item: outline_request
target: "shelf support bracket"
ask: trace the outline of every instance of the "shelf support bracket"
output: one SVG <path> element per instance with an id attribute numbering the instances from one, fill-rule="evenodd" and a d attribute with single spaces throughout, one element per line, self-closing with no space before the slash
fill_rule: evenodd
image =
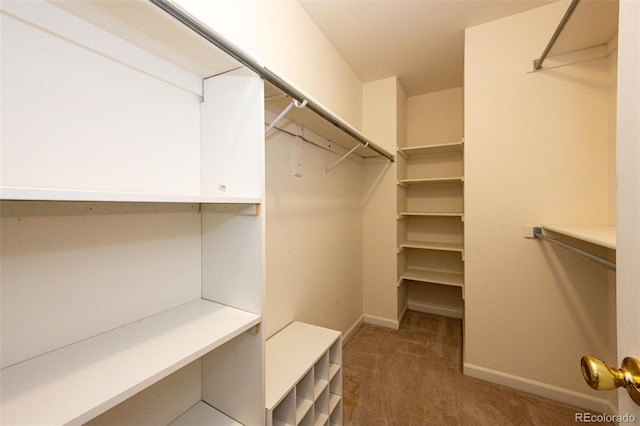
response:
<path id="1" fill-rule="evenodd" d="M 326 169 L 325 173 L 327 173 L 332 169 L 342 162 L 351 154 L 358 148 L 361 146 L 367 147 L 368 146 L 368 142 L 364 145 L 359 144 L 355 146 L 334 163 Z"/>
<path id="2" fill-rule="evenodd" d="M 294 106 L 299 109 L 304 108 L 307 104 L 307 100 L 305 100 L 301 103 L 294 99 L 288 104 L 285 108 L 268 126 L 265 131 L 265 134 L 275 127 L 275 126 Z"/>

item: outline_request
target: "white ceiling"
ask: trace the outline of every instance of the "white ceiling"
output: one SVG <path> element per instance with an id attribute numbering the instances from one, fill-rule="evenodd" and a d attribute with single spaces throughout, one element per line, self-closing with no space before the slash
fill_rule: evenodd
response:
<path id="1" fill-rule="evenodd" d="M 363 82 L 373 81 L 392 76 L 398 76 L 407 96 L 411 96 L 463 86 L 464 29 L 550 3 L 558 0 L 298 0 L 307 13 Z"/>

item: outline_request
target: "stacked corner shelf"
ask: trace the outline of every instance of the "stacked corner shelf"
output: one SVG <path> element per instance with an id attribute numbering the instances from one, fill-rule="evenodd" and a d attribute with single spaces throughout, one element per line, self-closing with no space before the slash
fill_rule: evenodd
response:
<path id="1" fill-rule="evenodd" d="M 278 425 L 337 425 L 342 425 L 342 341 L 340 332 L 300 322 L 294 322 L 266 341 L 266 398 L 267 426 Z"/>
<path id="2" fill-rule="evenodd" d="M 463 268 L 464 254 L 463 227 L 464 218 L 463 197 L 463 140 L 457 142 L 433 145 L 403 147 L 398 151 L 404 162 L 404 176 L 399 176 L 398 248 L 399 268 L 398 285 L 408 282 L 418 285 L 437 285 L 464 289 Z M 457 316 L 462 314 L 461 309 L 455 308 Z M 432 307 L 439 303 L 430 301 Z M 432 312 L 441 312 L 437 308 Z"/>

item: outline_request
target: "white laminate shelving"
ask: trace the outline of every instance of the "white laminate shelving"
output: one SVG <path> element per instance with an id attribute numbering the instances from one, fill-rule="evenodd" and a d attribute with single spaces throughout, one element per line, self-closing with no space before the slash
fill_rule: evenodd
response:
<path id="1" fill-rule="evenodd" d="M 266 341 L 266 397 L 267 425 L 342 425 L 342 370 L 341 334 L 337 331 L 299 322 L 294 322 Z"/>
<path id="2" fill-rule="evenodd" d="M 179 194 L 136 192 L 99 191 L 64 189 L 48 188 L 11 187 L 0 187 L 0 200 L 29 201 L 62 201 L 77 202 L 81 201 L 104 202 L 132 202 L 155 203 L 194 203 L 205 204 L 228 203 L 260 203 L 260 197 L 211 196 L 196 194 Z"/>
<path id="3" fill-rule="evenodd" d="M 404 241 L 399 245 L 399 249 L 409 248 L 413 249 L 428 250 L 449 251 L 464 253 L 464 245 L 460 243 L 433 242 L 425 241 Z"/>
<path id="4" fill-rule="evenodd" d="M 448 184 L 463 183 L 464 179 L 462 176 L 450 176 L 446 177 L 422 178 L 400 179 L 397 183 L 402 186 L 417 185 L 443 184 Z"/>
<path id="5" fill-rule="evenodd" d="M 598 226 L 584 226 L 562 225 L 543 225 L 542 229 L 565 235 L 572 238 L 606 248 L 616 250 L 616 227 Z"/>
<path id="6" fill-rule="evenodd" d="M 401 161 L 398 170 L 398 275 L 397 286 L 408 285 L 409 307 L 434 313 L 451 312 L 451 300 L 464 296 L 464 178 L 463 173 L 464 139 L 455 142 L 404 147 L 398 149 Z M 461 316 L 462 299 L 455 308 L 456 316 Z M 438 308 L 446 300 L 442 310 Z"/>
<path id="7" fill-rule="evenodd" d="M 464 213 L 460 212 L 426 212 L 404 211 L 398 213 L 398 218 L 413 217 L 459 217 L 462 221 L 464 218 Z"/>
<path id="8" fill-rule="evenodd" d="M 408 158 L 416 156 L 431 155 L 437 154 L 452 153 L 457 153 L 462 152 L 463 146 L 463 141 L 456 142 L 440 144 L 428 145 L 409 147 L 403 147 L 398 151 Z"/>
<path id="9" fill-rule="evenodd" d="M 0 373 L 0 381 L 2 385 L 2 418 L 4 424 L 61 424 L 85 422 L 106 410 L 249 329 L 260 322 L 260 316 L 205 300 L 198 300 L 170 310 L 5 368 Z"/>
<path id="10" fill-rule="evenodd" d="M 463 287 L 464 281 L 464 273 L 459 272 L 432 270 L 412 268 L 406 268 L 400 277 L 403 280 L 408 280 L 420 282 L 446 285 L 458 287 Z"/>
<path id="11" fill-rule="evenodd" d="M 83 2 L 9 1 L 0 3 L 2 66 L 2 119 L 0 208 L 2 281 L 2 299 L 0 424 L 8 425 L 107 423 L 190 424 L 261 424 L 264 420 L 264 338 L 260 327 L 263 301 L 264 216 L 259 213 L 264 187 L 264 81 L 240 63 L 150 2 Z"/>

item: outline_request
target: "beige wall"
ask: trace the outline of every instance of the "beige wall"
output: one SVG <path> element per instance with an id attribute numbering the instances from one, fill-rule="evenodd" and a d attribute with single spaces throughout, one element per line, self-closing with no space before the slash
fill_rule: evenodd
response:
<path id="1" fill-rule="evenodd" d="M 320 103 L 357 129 L 361 129 L 362 91 L 362 84 L 355 74 L 309 17 L 297 1 L 289 0 L 280 1 L 258 0 L 220 0 L 204 2 L 196 0 L 179 0 L 178 3 L 187 6 L 189 10 L 198 11 L 206 15 L 208 24 L 217 32 L 250 54 L 256 59 L 313 97 Z"/>
<path id="2" fill-rule="evenodd" d="M 608 298 L 610 294 L 606 270 L 587 260 L 535 240 L 523 238 L 523 225 L 572 223 L 606 225 L 609 221 L 609 136 L 611 69 L 615 64 L 612 56 L 529 74 L 525 73 L 526 63 L 540 55 L 568 3 L 561 2 L 466 30 L 465 49 L 465 330 L 465 373 L 539 393 L 579 405 L 602 409 L 616 396 L 594 391 L 587 387 L 580 374 L 579 362 L 581 355 L 590 354 L 607 359 L 615 358 L 615 336 L 610 335 Z"/>
<path id="3" fill-rule="evenodd" d="M 266 138 L 266 296 L 264 320 L 266 337 L 270 336 L 295 319 L 346 332 L 361 320 L 363 311 L 362 262 L 362 165 L 352 160 L 345 161 L 325 174 L 325 169 L 339 158 L 339 156 L 304 142 L 296 142 L 294 137 L 272 130 Z M 305 129 L 305 137 L 323 145 L 321 139 Z M 296 154 L 299 165 L 300 177 L 294 176 L 293 158 Z"/>
<path id="4" fill-rule="evenodd" d="M 364 263 L 363 267 L 364 285 L 364 303 L 365 321 L 398 329 L 399 305 L 405 298 L 404 293 L 398 294 L 396 260 L 396 205 L 395 201 L 397 184 L 396 163 L 374 159 L 366 162 L 364 169 L 363 236 Z M 394 77 L 364 84 L 363 111 L 363 132 L 389 151 L 394 152 L 399 143 L 398 138 L 404 136 L 404 132 L 398 128 L 405 125 L 404 110 L 405 96 L 397 78 Z"/>
<path id="5" fill-rule="evenodd" d="M 407 146 L 416 146 L 447 143 L 459 141 L 463 138 L 464 128 L 463 124 L 464 114 L 463 108 L 464 100 L 464 92 L 462 87 L 450 89 L 407 98 Z"/>

